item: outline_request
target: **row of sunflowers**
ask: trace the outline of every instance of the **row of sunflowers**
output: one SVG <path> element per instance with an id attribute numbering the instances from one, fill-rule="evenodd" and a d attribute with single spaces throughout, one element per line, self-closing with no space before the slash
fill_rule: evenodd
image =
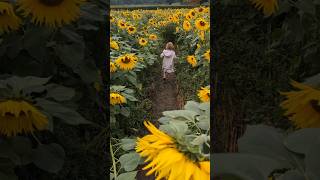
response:
<path id="1" fill-rule="evenodd" d="M 131 119 L 130 111 L 139 104 L 138 94 L 143 88 L 138 75 L 144 73 L 157 61 L 161 61 L 159 54 L 167 40 L 163 33 L 167 31 L 177 37 L 175 45 L 179 51 L 178 58 L 178 66 L 185 64 L 188 69 L 209 70 L 210 60 L 210 16 L 209 7 L 196 7 L 189 9 L 125 10 L 112 10 L 110 14 L 110 27 L 111 31 L 110 46 L 110 75 L 111 79 L 110 94 L 110 115 L 112 128 L 120 128 L 121 121 L 137 121 L 144 124 L 150 133 L 142 137 L 137 137 L 128 135 L 120 136 L 111 132 L 110 150 L 113 164 L 110 170 L 110 179 L 135 179 L 141 165 L 146 172 L 146 176 L 152 175 L 159 179 L 194 179 L 201 180 L 210 179 L 210 87 L 205 84 L 196 84 L 198 88 L 198 99 L 186 102 L 183 110 L 163 111 L 163 117 L 157 120 L 139 119 Z M 154 124 L 159 124 L 158 129 Z"/>

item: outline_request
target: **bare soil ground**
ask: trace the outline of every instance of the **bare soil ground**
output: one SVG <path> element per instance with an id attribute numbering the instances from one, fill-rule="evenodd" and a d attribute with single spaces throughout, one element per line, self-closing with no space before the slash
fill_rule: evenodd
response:
<path id="1" fill-rule="evenodd" d="M 150 93 L 151 95 L 150 99 L 152 100 L 152 114 L 154 115 L 154 119 L 150 120 L 156 125 L 158 125 L 156 120 L 162 117 L 162 112 L 165 111 L 174 110 L 179 109 L 178 92 L 176 81 L 176 77 L 174 73 L 171 73 L 167 75 L 167 79 L 165 80 L 162 79 L 161 72 L 160 72 L 155 76 L 155 80 L 151 85 L 150 84 L 152 93 Z M 137 180 L 154 180 L 155 178 L 153 175 L 149 176 L 144 175 L 148 172 L 143 170 L 142 169 L 143 165 L 138 168 L 139 170 L 137 176 Z"/>

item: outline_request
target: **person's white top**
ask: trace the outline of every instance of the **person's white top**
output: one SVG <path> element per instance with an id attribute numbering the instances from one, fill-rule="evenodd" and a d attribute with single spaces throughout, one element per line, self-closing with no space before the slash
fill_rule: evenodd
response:
<path id="1" fill-rule="evenodd" d="M 167 73 L 171 73 L 174 72 L 174 66 L 173 59 L 176 58 L 177 58 L 175 52 L 176 51 L 170 50 L 163 50 L 163 51 L 160 56 L 162 59 L 163 57 L 163 62 L 162 67 L 163 71 Z"/>

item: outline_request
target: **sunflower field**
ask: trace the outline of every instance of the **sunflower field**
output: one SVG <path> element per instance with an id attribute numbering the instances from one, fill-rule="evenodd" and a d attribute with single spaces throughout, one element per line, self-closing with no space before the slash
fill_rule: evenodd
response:
<path id="1" fill-rule="evenodd" d="M 107 37 L 106 11 L 107 5 L 105 1 L 65 0 L 1 0 L 0 5 L 0 118 L 0 180 L 7 180 L 19 179 L 23 180 L 58 179 L 101 179 L 104 175 L 104 160 L 105 134 L 107 125 L 105 116 L 106 104 L 102 89 L 103 75 L 103 60 L 108 56 L 105 52 L 107 41 L 100 37 Z"/>
<path id="2" fill-rule="evenodd" d="M 236 180 L 313 180 L 320 179 L 318 162 L 320 158 L 319 149 L 320 98 L 319 29 L 320 5 L 318 0 L 251 0 L 247 1 L 225 0 L 213 3 L 217 15 L 214 21 L 216 52 L 219 56 L 218 60 L 213 62 L 215 69 L 214 75 L 215 79 L 215 106 L 212 131 L 215 135 L 212 158 L 214 162 L 213 171 L 214 179 L 221 180 L 231 179 Z"/>
<path id="3" fill-rule="evenodd" d="M 111 131 L 110 152 L 112 160 L 112 166 L 110 170 L 110 178 L 117 180 L 142 179 L 149 176 L 155 179 L 188 179 L 201 180 L 210 179 L 210 92 L 209 79 L 210 51 L 210 7 L 197 7 L 174 9 L 134 9 L 130 10 L 112 9 L 110 13 L 110 85 L 110 107 Z M 176 82 L 179 87 L 179 93 L 183 98 L 183 105 L 180 109 L 164 111 L 158 117 L 151 112 L 155 105 L 150 104 L 152 96 L 147 94 L 147 90 L 151 88 L 154 81 L 163 81 L 160 73 L 162 60 L 160 56 L 166 42 L 173 42 L 178 57 L 175 61 L 176 73 Z"/>

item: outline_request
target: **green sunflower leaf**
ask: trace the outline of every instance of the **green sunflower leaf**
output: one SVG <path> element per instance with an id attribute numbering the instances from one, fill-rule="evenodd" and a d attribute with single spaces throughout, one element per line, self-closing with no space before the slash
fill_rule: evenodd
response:
<path id="1" fill-rule="evenodd" d="M 74 110 L 63 106 L 63 105 L 60 104 L 52 101 L 50 101 L 43 99 L 36 99 L 37 103 L 36 104 L 42 108 L 45 111 L 54 117 L 58 118 L 62 120 L 66 123 L 72 125 L 86 124 L 90 124 L 93 123 L 89 121 L 84 118 L 84 117 Z"/>
<path id="2" fill-rule="evenodd" d="M 130 153 L 125 154 L 120 157 L 119 160 L 121 164 L 121 167 L 124 168 L 125 171 L 131 171 L 135 169 L 136 169 L 140 162 L 141 157 L 140 156 L 138 153 L 134 152 L 130 152 Z"/>
<path id="3" fill-rule="evenodd" d="M 70 100 L 75 95 L 75 91 L 71 88 L 69 88 L 55 84 L 50 84 L 47 89 L 48 93 L 47 92 L 47 97 L 50 98 L 50 97 L 58 101 L 63 101 Z"/>
<path id="4" fill-rule="evenodd" d="M 128 172 L 120 174 L 117 178 L 117 180 L 136 180 L 137 171 L 130 171 L 132 172 Z"/>
<path id="5" fill-rule="evenodd" d="M 52 173 L 56 173 L 62 169 L 64 162 L 65 154 L 64 150 L 60 145 L 53 143 L 51 144 L 45 145 L 43 144 L 39 145 L 34 151 L 34 158 L 33 162 L 35 165 L 41 169 Z"/>

